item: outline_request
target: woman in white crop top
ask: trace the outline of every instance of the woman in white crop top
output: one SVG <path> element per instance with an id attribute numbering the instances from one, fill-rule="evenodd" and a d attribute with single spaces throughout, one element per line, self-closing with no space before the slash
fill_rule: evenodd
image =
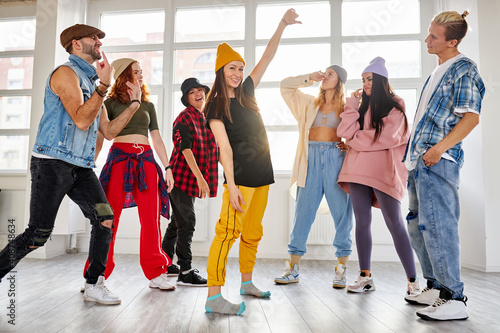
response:
<path id="1" fill-rule="evenodd" d="M 296 182 L 297 190 L 294 220 L 288 251 L 291 258 L 286 263 L 285 271 L 282 276 L 277 277 L 273 280 L 279 284 L 287 284 L 299 281 L 299 263 L 301 258 L 306 252 L 306 244 L 308 235 L 324 195 L 333 218 L 336 230 L 333 245 L 336 249 L 335 255 L 338 259 L 333 284 L 333 288 L 344 288 L 346 284 L 345 273 L 347 260 L 351 252 L 351 232 L 353 224 L 352 206 L 348 195 L 337 184 L 337 178 L 343 163 L 346 147 L 337 134 L 337 127 L 340 122 L 340 114 L 344 111 L 345 99 L 345 91 L 344 84 L 347 78 L 347 73 L 343 68 L 337 65 L 332 65 L 325 70 L 299 76 L 286 78 L 281 83 L 281 94 L 298 123 L 299 135 L 299 140 L 292 172 L 292 186 Z M 311 86 L 314 81 L 321 82 L 319 95 L 315 97 L 301 92 L 299 88 Z"/>

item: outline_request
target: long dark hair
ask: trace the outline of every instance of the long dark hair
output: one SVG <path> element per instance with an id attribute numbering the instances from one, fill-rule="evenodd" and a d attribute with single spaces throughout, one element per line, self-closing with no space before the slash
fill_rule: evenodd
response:
<path id="1" fill-rule="evenodd" d="M 371 96 L 369 96 L 363 91 L 361 104 L 359 110 L 360 116 L 358 121 L 362 130 L 364 126 L 364 116 L 369 107 L 371 111 L 371 118 L 370 123 L 371 127 L 375 129 L 375 135 L 373 141 L 374 143 L 379 138 L 384 127 L 383 118 L 387 116 L 392 109 L 395 108 L 400 111 L 404 115 L 405 128 L 404 133 L 405 135 L 409 127 L 404 108 L 395 99 L 395 95 L 390 86 L 387 78 L 372 72 L 372 81 Z"/>
<path id="2" fill-rule="evenodd" d="M 232 119 L 230 111 L 230 99 L 223 72 L 225 65 L 216 72 L 215 80 L 211 89 L 207 97 L 205 106 L 203 110 L 205 116 L 207 116 L 208 112 L 215 105 L 215 118 L 227 119 L 232 123 Z M 242 83 L 241 81 L 237 88 L 235 88 L 235 98 L 244 108 L 256 113 L 260 112 L 259 111 L 256 100 L 254 96 L 249 96 L 243 93 Z"/>

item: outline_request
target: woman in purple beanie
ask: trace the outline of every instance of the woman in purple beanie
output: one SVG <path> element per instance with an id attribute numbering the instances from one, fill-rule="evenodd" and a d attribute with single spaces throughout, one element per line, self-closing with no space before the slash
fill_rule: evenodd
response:
<path id="1" fill-rule="evenodd" d="M 337 183 L 351 196 L 356 223 L 356 243 L 361 273 L 355 283 L 348 285 L 347 290 L 351 292 L 364 292 L 376 290 L 370 268 L 372 243 L 371 232 L 371 205 L 381 209 L 384 219 L 393 239 L 399 257 L 405 270 L 408 281 L 406 295 L 413 295 L 421 291 L 417 280 L 413 253 L 401 211 L 401 201 L 405 193 L 407 178 L 407 172 L 402 160 L 409 135 L 404 102 L 401 98 L 395 95 L 388 82 L 388 74 L 383 57 L 375 57 L 362 73 L 363 89 L 356 90 L 346 101 L 345 111 L 341 115 L 342 120 L 338 128 L 338 134 L 346 139 L 349 148 Z"/>

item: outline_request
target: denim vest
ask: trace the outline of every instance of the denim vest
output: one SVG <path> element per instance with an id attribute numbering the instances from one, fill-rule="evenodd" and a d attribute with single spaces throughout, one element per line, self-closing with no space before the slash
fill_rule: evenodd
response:
<path id="1" fill-rule="evenodd" d="M 90 168 L 95 167 L 94 159 L 96 142 L 99 125 L 100 113 L 86 131 L 80 130 L 75 124 L 64 107 L 58 95 L 53 92 L 50 87 L 50 80 L 53 74 L 60 66 L 52 71 L 47 80 L 45 89 L 44 108 L 44 112 L 41 118 L 33 150 L 33 152 L 49 156 L 78 166 Z M 95 82 L 98 78 L 94 67 L 86 61 L 75 55 L 71 54 L 68 62 L 62 65 L 71 68 L 77 76 L 80 82 L 80 87 L 83 93 L 84 103 L 88 100 L 95 91 Z"/>

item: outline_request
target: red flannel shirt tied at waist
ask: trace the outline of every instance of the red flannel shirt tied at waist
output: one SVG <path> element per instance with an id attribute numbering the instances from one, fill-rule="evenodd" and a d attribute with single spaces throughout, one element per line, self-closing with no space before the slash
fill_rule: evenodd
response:
<path id="1" fill-rule="evenodd" d="M 202 174 L 210 189 L 210 197 L 217 197 L 219 148 L 212 132 L 206 126 L 206 120 L 203 114 L 190 105 L 178 115 L 174 122 L 173 126 L 172 137 L 174 146 L 171 157 L 170 162 L 176 187 L 182 191 L 193 197 L 199 197 L 199 191 L 196 178 L 188 165 L 182 152 L 185 149 L 191 149 L 195 159 Z"/>
<path id="2" fill-rule="evenodd" d="M 106 163 L 101 172 L 99 179 L 105 192 L 111 175 L 111 171 L 114 164 L 124 161 L 127 161 L 126 169 L 124 175 L 124 191 L 127 193 L 123 208 L 133 207 L 137 206 L 132 193 L 136 182 L 140 192 L 148 188 L 144 180 L 144 162 L 154 163 L 159 177 L 159 190 L 161 198 L 161 215 L 166 218 L 170 218 L 169 213 L 169 206 L 167 186 L 163 176 L 162 168 L 156 163 L 152 150 L 149 149 L 141 154 L 129 154 L 116 147 L 112 146 L 108 155 Z M 133 168 L 133 160 L 138 161 L 136 169 Z"/>

